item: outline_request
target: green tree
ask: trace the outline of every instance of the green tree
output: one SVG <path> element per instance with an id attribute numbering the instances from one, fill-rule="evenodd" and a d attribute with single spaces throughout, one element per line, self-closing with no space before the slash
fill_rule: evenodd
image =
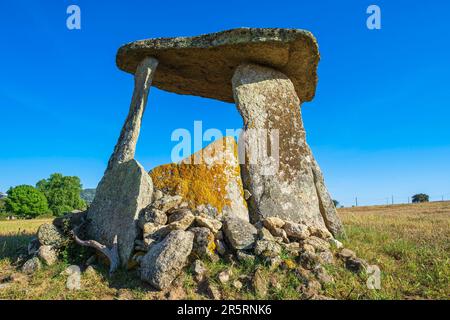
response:
<path id="1" fill-rule="evenodd" d="M 5 200 L 5 208 L 7 212 L 13 213 L 17 215 L 26 217 L 33 218 L 41 214 L 48 213 L 49 209 L 46 197 L 43 193 L 32 186 L 26 185 L 21 185 L 11 188 L 7 191 L 8 196 Z"/>
<path id="2" fill-rule="evenodd" d="M 47 199 L 50 210 L 52 211 L 54 215 L 59 216 L 69 211 L 76 209 L 84 209 L 86 206 L 85 202 L 80 198 L 80 193 L 82 189 L 82 186 L 79 178 L 75 176 L 64 176 L 59 173 L 54 173 L 47 179 L 43 179 L 36 184 L 37 189 L 44 193 Z"/>
<path id="3" fill-rule="evenodd" d="M 337 208 L 339 205 L 339 201 L 335 200 L 332 200 L 335 207 Z"/>
<path id="4" fill-rule="evenodd" d="M 412 196 L 412 202 L 415 203 L 429 202 L 429 196 L 427 194 L 421 193 L 420 194 L 416 194 Z"/>

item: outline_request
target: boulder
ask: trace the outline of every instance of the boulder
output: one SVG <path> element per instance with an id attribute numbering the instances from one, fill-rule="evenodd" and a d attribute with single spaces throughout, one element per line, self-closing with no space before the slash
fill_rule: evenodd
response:
<path id="1" fill-rule="evenodd" d="M 308 244 L 314 247 L 316 251 L 327 251 L 329 250 L 331 246 L 329 242 L 320 238 L 313 236 L 311 236 L 303 241 L 303 243 Z"/>
<path id="2" fill-rule="evenodd" d="M 151 207 L 164 213 L 166 213 L 180 205 L 183 199 L 182 197 L 177 195 L 173 196 L 167 195 L 165 195 L 160 198 L 156 200 L 152 203 Z"/>
<path id="3" fill-rule="evenodd" d="M 50 246 L 57 248 L 61 248 L 63 246 L 67 243 L 69 239 L 66 237 L 64 235 L 56 226 L 50 223 L 45 223 L 39 227 L 37 233 L 37 237 L 41 245 L 45 245 Z"/>
<path id="4" fill-rule="evenodd" d="M 290 222 L 286 222 L 283 227 L 283 228 L 286 232 L 286 233 L 289 238 L 293 238 L 295 240 L 303 240 L 309 237 L 310 233 L 307 226 L 302 224 L 294 223 Z"/>
<path id="5" fill-rule="evenodd" d="M 176 164 L 174 163 L 160 166 L 153 169 L 150 174 L 156 187 L 167 193 L 180 196 L 187 202 L 190 209 L 202 211 L 210 207 L 208 216 L 221 220 L 225 216 L 231 216 L 238 217 L 244 220 L 249 220 L 247 206 L 243 196 L 243 191 L 238 158 L 237 153 L 237 145 L 233 137 L 224 137 L 226 138 L 216 140 L 205 148 Z"/>
<path id="6" fill-rule="evenodd" d="M 216 245 L 214 241 L 214 236 L 211 231 L 207 228 L 203 227 L 195 227 L 188 230 L 194 234 L 194 240 L 193 245 L 192 254 L 199 258 L 213 258 L 215 251 Z"/>
<path id="7" fill-rule="evenodd" d="M 52 247 L 47 245 L 44 245 L 39 248 L 38 253 L 39 258 L 47 265 L 50 266 L 54 264 L 57 260 L 57 254 L 56 250 Z"/>
<path id="8" fill-rule="evenodd" d="M 138 235 L 138 229 L 137 222 L 140 212 L 149 205 L 152 199 L 153 186 L 151 179 L 143 168 L 135 159 L 124 162 L 116 165 L 106 172 L 98 186 L 94 200 L 89 209 L 87 217 L 90 221 L 87 227 L 88 235 L 89 239 L 93 239 L 106 246 L 111 247 L 115 236 L 117 235 L 119 255 L 122 266 L 126 267 L 132 253 L 134 246 L 134 241 Z"/>
<path id="9" fill-rule="evenodd" d="M 277 243 L 273 241 L 263 240 L 258 240 L 256 241 L 255 250 L 255 254 L 259 256 L 272 258 L 280 255 L 282 250 L 281 246 Z"/>
<path id="10" fill-rule="evenodd" d="M 263 224 L 271 233 L 275 233 L 275 230 L 283 228 L 285 221 L 277 217 L 268 217 L 263 220 Z"/>
<path id="11" fill-rule="evenodd" d="M 223 230 L 226 238 L 229 244 L 235 249 L 241 250 L 244 249 L 252 249 L 257 238 L 257 229 L 253 225 L 246 221 L 241 219 L 232 217 L 229 217 L 224 220 Z"/>
<path id="12" fill-rule="evenodd" d="M 153 223 L 157 225 L 164 225 L 166 224 L 168 219 L 166 213 L 151 206 L 148 206 L 140 215 L 139 220 L 139 224 L 142 229 L 145 223 Z"/>
<path id="13" fill-rule="evenodd" d="M 41 269 L 42 265 L 39 259 L 40 258 L 34 257 L 25 262 L 25 263 L 22 267 L 22 272 L 30 275 Z"/>
<path id="14" fill-rule="evenodd" d="M 180 230 L 174 230 L 162 241 L 152 246 L 145 256 L 141 259 L 141 279 L 148 282 L 157 289 L 162 290 L 170 286 L 173 280 L 178 276 L 182 269 L 186 264 L 193 247 L 194 235 L 192 232 Z"/>
<path id="15" fill-rule="evenodd" d="M 201 227 L 205 227 L 209 229 L 215 234 L 219 232 L 219 231 L 222 227 L 222 223 L 218 220 L 206 217 L 200 216 L 196 216 L 195 219 L 196 224 Z"/>

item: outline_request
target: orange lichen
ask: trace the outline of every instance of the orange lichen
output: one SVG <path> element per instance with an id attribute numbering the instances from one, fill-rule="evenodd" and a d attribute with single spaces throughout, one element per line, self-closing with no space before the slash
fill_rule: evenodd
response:
<path id="1" fill-rule="evenodd" d="M 194 209 L 199 205 L 204 205 L 208 204 L 216 208 L 220 214 L 224 207 L 231 205 L 231 201 L 227 196 L 227 185 L 230 180 L 238 177 L 238 182 L 242 198 L 243 194 L 242 185 L 240 181 L 240 165 L 231 163 L 224 158 L 231 155 L 224 150 L 232 150 L 234 158 L 238 159 L 238 147 L 233 138 L 226 137 L 220 141 L 216 141 L 199 152 L 192 155 L 184 161 L 178 164 L 173 163 L 156 167 L 149 173 L 156 188 L 173 195 L 180 195 L 187 201 L 190 208 Z M 208 164 L 204 159 L 215 159 L 219 152 L 223 152 L 223 158 L 218 157 L 212 164 Z M 231 147 L 229 143 L 233 144 Z"/>

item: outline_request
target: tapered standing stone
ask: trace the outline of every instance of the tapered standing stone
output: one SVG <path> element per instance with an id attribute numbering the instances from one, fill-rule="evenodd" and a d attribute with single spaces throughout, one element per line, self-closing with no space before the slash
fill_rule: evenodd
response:
<path id="1" fill-rule="evenodd" d="M 88 228 L 89 238 L 111 247 L 117 234 L 119 256 L 122 266 L 126 266 L 133 250 L 134 242 L 138 235 L 137 221 L 140 211 L 151 203 L 153 188 L 152 180 L 144 169 L 134 158 L 135 151 L 143 114 L 146 106 L 148 94 L 154 72 L 158 63 L 155 58 L 146 58 L 138 65 L 135 75 L 135 86 L 128 116 L 124 124 L 118 141 L 110 158 L 107 169 L 97 188 L 94 200 L 89 209 L 88 216 L 89 223 Z"/>
<path id="2" fill-rule="evenodd" d="M 252 195 L 248 201 L 250 212 L 253 220 L 259 220 L 266 217 L 275 216 L 294 222 L 303 222 L 309 225 L 324 229 L 328 229 L 335 235 L 342 231 L 342 226 L 323 182 L 323 178 L 306 142 L 304 129 L 299 106 L 300 102 L 292 82 L 286 75 L 273 69 L 253 64 L 242 64 L 236 68 L 232 81 L 234 96 L 237 107 L 244 121 L 244 133 L 242 137 L 241 145 L 244 149 L 245 162 L 242 166 L 242 175 L 244 187 L 249 190 Z"/>

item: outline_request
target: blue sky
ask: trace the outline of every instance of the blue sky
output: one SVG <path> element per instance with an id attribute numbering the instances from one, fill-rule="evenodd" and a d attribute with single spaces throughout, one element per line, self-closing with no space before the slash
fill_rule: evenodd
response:
<path id="1" fill-rule="evenodd" d="M 357 195 L 361 204 L 383 203 L 394 194 L 394 202 L 406 202 L 408 196 L 420 192 L 428 193 L 434 198 L 450 198 L 450 91 L 449 86 L 450 64 L 450 28 L 448 21 L 450 2 L 442 0 L 428 1 L 319 1 L 220 1 L 133 1 L 28 1 L 1 1 L 0 8 L 0 34 L 2 43 L 0 53 L 0 192 L 19 184 L 32 184 L 53 172 L 80 176 L 85 187 L 95 187 L 101 177 L 118 136 L 129 106 L 133 82 L 132 76 L 117 69 L 115 62 L 116 51 L 123 43 L 146 38 L 196 35 L 238 27 L 281 27 L 307 29 L 316 36 L 320 49 L 319 80 L 315 100 L 301 106 L 308 140 L 324 173 L 332 197 L 350 206 Z M 135 157 L 148 169 L 170 161 L 170 152 L 175 143 L 169 139 L 175 128 L 193 129 L 194 120 L 203 120 L 203 128 L 240 128 L 242 121 L 234 105 L 203 98 L 177 95 L 152 88 Z M 382 30 L 366 29 L 366 8 L 371 4 L 380 5 L 382 15 Z M 81 30 L 67 30 L 66 25 L 66 9 L 72 3 L 81 7 Z"/>

